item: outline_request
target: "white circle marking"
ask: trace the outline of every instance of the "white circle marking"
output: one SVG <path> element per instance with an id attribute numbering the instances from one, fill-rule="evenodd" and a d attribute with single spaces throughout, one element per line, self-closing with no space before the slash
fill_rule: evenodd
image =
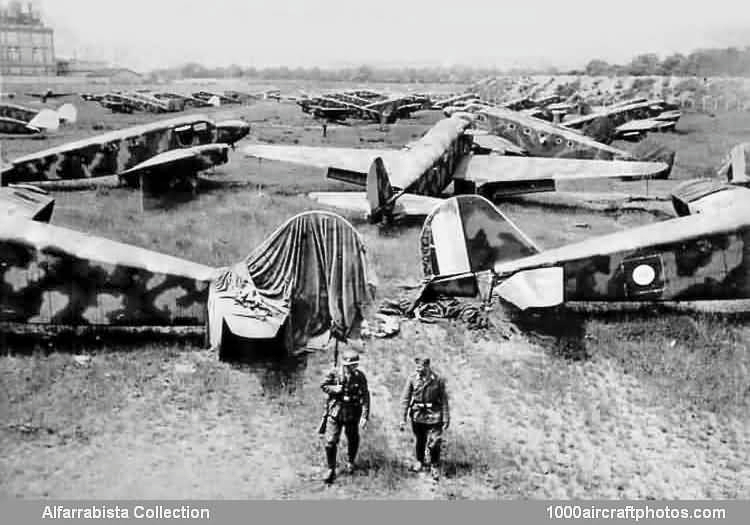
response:
<path id="1" fill-rule="evenodd" d="M 633 270 L 632 275 L 633 280 L 637 285 L 642 286 L 646 286 L 652 283 L 656 277 L 656 273 L 653 267 L 649 265 L 645 264 L 641 264 Z"/>

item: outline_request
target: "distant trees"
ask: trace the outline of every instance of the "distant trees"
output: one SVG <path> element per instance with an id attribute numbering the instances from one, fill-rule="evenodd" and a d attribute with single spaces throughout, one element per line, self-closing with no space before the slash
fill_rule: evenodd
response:
<path id="1" fill-rule="evenodd" d="M 504 75 L 557 74 L 557 70 L 553 68 L 542 70 L 516 69 L 504 71 L 498 68 L 477 68 L 460 65 L 444 67 L 375 67 L 363 64 L 357 67 L 326 69 L 317 67 L 292 69 L 286 66 L 280 66 L 261 68 L 240 66 L 235 64 L 227 67 L 210 68 L 197 63 L 188 63 L 179 67 L 152 71 L 152 77 L 168 79 L 183 78 L 228 78 L 289 79 L 320 81 L 385 82 L 410 83 L 473 83 L 485 78 Z M 638 55 L 625 65 L 611 64 L 601 59 L 592 59 L 583 70 L 568 71 L 569 74 L 584 74 L 592 76 L 655 76 L 659 75 L 708 77 L 723 76 L 750 76 L 750 46 L 743 48 L 731 47 L 724 49 L 699 49 L 687 55 L 677 53 L 661 58 L 656 53 L 647 53 Z"/>

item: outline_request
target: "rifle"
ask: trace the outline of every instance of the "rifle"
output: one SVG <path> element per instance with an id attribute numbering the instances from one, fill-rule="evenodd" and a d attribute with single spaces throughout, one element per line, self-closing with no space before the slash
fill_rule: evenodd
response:
<path id="1" fill-rule="evenodd" d="M 318 434 L 323 435 L 326 433 L 327 425 L 328 411 L 327 407 L 321 419 L 321 421 L 318 430 Z"/>

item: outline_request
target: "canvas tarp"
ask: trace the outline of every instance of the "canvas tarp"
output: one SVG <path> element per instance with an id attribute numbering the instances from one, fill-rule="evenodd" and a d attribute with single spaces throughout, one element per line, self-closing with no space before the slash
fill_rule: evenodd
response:
<path id="1" fill-rule="evenodd" d="M 309 338 L 319 335 L 329 329 L 334 337 L 345 339 L 361 320 L 363 307 L 373 299 L 376 278 L 368 262 L 364 245 L 360 236 L 349 223 L 336 214 L 325 212 L 309 212 L 295 216 L 279 228 L 246 258 L 230 268 L 223 269 L 212 287 L 209 302 L 209 329 L 212 348 L 219 344 L 224 321 L 235 335 L 252 338 L 265 338 L 280 327 L 288 316 L 294 346 L 302 346 Z"/>

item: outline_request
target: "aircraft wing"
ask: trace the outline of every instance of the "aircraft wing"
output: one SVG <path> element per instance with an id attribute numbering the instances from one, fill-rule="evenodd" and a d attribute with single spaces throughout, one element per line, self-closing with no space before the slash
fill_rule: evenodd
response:
<path id="1" fill-rule="evenodd" d="M 475 145 L 482 149 L 485 149 L 505 155 L 526 155 L 527 151 L 523 148 L 515 144 L 509 140 L 499 136 L 486 133 L 477 133 L 476 130 L 470 130 Z"/>
<path id="2" fill-rule="evenodd" d="M 400 150 L 387 150 L 327 147 L 264 145 L 259 144 L 245 147 L 243 151 L 246 156 L 253 158 L 286 162 L 311 166 L 326 169 L 328 178 L 349 182 L 365 187 L 366 176 L 375 158 L 381 157 L 392 172 L 397 172 L 405 152 Z"/>
<path id="3" fill-rule="evenodd" d="M 616 133 L 621 135 L 638 134 L 648 132 L 657 131 L 675 126 L 675 122 L 653 118 L 654 119 L 646 119 L 632 120 L 619 126 L 615 130 Z"/>
<path id="4" fill-rule="evenodd" d="M 229 145 L 220 144 L 210 144 L 181 149 L 171 150 L 157 155 L 118 174 L 121 179 L 128 180 L 133 180 L 142 175 L 148 173 L 170 171 L 177 173 L 195 173 L 227 162 Z"/>
<path id="5" fill-rule="evenodd" d="M 372 211 L 372 209 L 365 192 L 314 192 L 309 194 L 310 198 L 322 204 L 336 208 L 356 212 L 360 212 L 364 215 L 369 215 Z M 443 201 L 443 199 L 432 197 L 410 194 L 403 194 L 396 199 L 391 215 L 395 217 L 404 216 L 413 216 L 428 215 L 436 205 Z"/>
<path id="6" fill-rule="evenodd" d="M 459 166 L 453 178 L 475 182 L 478 188 L 484 184 L 541 181 L 556 181 L 581 179 L 620 178 L 636 179 L 657 177 L 670 167 L 665 163 L 657 162 L 619 161 L 609 160 L 591 160 L 560 158 L 520 157 L 493 155 L 474 155 Z"/>
<path id="7" fill-rule="evenodd" d="M 70 92 L 65 93 L 49 92 L 44 93 L 38 92 L 29 92 L 24 95 L 36 98 L 57 98 L 71 96 L 76 95 L 76 93 Z"/>

